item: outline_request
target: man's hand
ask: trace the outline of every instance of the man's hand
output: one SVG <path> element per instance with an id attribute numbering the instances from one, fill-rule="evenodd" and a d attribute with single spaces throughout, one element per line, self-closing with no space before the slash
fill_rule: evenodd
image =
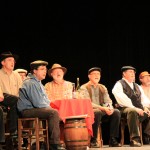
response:
<path id="1" fill-rule="evenodd" d="M 144 116 L 144 111 L 142 109 L 138 108 L 136 108 L 137 113 L 141 116 Z"/>
<path id="2" fill-rule="evenodd" d="M 114 109 L 112 108 L 107 107 L 103 107 L 105 112 L 106 112 L 107 115 L 112 115 L 114 111 Z"/>
<path id="3" fill-rule="evenodd" d="M 0 102 L 1 102 L 5 99 L 3 97 L 0 97 Z"/>
<path id="4" fill-rule="evenodd" d="M 144 111 L 148 116 L 149 118 L 150 116 L 150 110 L 146 107 L 144 107 Z"/>

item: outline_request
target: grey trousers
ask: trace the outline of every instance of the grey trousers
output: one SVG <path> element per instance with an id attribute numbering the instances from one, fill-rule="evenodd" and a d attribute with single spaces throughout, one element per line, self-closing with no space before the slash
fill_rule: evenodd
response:
<path id="1" fill-rule="evenodd" d="M 139 131 L 139 127 L 137 125 L 138 122 L 143 122 L 147 117 L 148 119 L 148 115 L 144 113 L 144 116 L 139 116 L 138 113 L 137 113 L 135 108 L 121 108 L 121 112 L 123 116 L 127 118 L 127 122 L 129 130 L 130 136 L 130 138 L 137 137 L 141 136 L 140 135 Z M 146 131 L 150 133 L 150 125 L 149 128 L 145 129 L 148 130 Z"/>
<path id="2" fill-rule="evenodd" d="M 41 119 L 46 119 L 48 120 L 49 134 L 49 140 L 50 144 L 59 144 L 60 142 L 60 131 L 59 124 L 60 120 L 57 110 L 54 109 L 50 107 L 46 107 L 48 108 L 34 108 L 26 110 L 25 110 L 22 112 L 21 113 L 22 117 L 32 118 L 33 117 L 37 117 Z"/>

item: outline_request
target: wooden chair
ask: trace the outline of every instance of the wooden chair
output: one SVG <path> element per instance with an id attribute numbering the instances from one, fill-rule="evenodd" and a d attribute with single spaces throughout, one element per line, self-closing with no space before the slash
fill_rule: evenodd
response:
<path id="1" fill-rule="evenodd" d="M 121 138 L 120 142 L 123 147 L 124 144 L 124 135 L 125 127 L 127 124 L 127 119 L 122 117 L 121 120 L 120 124 L 121 128 Z M 139 126 L 140 137 L 141 145 L 143 145 L 142 134 L 142 124 L 140 121 L 137 125 Z"/>
<path id="2" fill-rule="evenodd" d="M 23 138 L 29 139 L 28 140 L 28 145 L 27 149 L 30 150 L 32 145 L 34 139 L 36 143 L 36 150 L 40 150 L 40 141 L 44 140 L 44 141 L 46 145 L 47 150 L 49 150 L 49 146 L 48 133 L 48 123 L 46 119 L 32 118 L 19 118 L 18 121 L 18 150 L 22 150 L 22 144 Z"/>

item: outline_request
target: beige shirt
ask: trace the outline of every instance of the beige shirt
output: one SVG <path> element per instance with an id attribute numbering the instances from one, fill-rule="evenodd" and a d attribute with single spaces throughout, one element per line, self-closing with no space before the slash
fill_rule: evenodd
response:
<path id="1" fill-rule="evenodd" d="M 65 81 L 60 84 L 57 83 L 53 81 L 49 82 L 45 84 L 45 89 L 49 99 L 52 101 L 53 100 L 58 100 L 67 99 L 71 99 L 72 97 L 72 93 L 73 87 L 71 82 L 63 80 Z"/>
<path id="2" fill-rule="evenodd" d="M 3 97 L 3 93 L 12 94 L 12 95 L 19 96 L 19 89 L 22 85 L 22 81 L 20 76 L 17 72 L 13 71 L 9 76 L 3 69 L 0 69 L 0 97 Z"/>

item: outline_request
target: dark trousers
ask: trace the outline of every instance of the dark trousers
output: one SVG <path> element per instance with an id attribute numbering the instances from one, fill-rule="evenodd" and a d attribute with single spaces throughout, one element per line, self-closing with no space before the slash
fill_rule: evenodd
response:
<path id="1" fill-rule="evenodd" d="M 5 140 L 5 131 L 4 124 L 3 111 L 1 107 L 0 108 L 0 142 L 4 142 Z"/>
<path id="2" fill-rule="evenodd" d="M 110 130 L 109 128 L 110 133 L 110 137 L 114 137 L 118 138 L 119 136 L 119 127 L 121 115 L 119 110 L 118 109 L 114 109 L 114 110 L 113 114 L 109 116 L 109 115 L 106 114 L 106 113 L 96 109 L 95 111 L 94 109 L 94 116 L 95 116 L 94 120 L 94 124 L 92 125 L 93 131 L 93 138 L 92 136 L 91 141 L 93 141 L 97 139 L 98 130 L 99 126 L 103 119 L 106 120 L 104 119 L 108 119 L 108 120 L 110 124 Z"/>
<path id="3" fill-rule="evenodd" d="M 1 103 L 0 101 L 0 105 L 4 106 L 8 108 L 8 113 L 7 115 L 9 128 L 9 132 L 12 133 L 16 131 L 18 126 L 17 127 L 18 121 L 18 116 L 17 105 L 18 97 L 16 96 L 4 93 L 3 96 L 4 94 L 4 99 Z"/>
<path id="4" fill-rule="evenodd" d="M 21 113 L 22 115 L 22 117 L 30 118 L 35 117 L 37 117 L 41 119 L 46 119 L 48 120 L 49 134 L 49 140 L 50 144 L 59 144 L 60 142 L 60 131 L 59 124 L 60 120 L 57 110 L 54 109 L 50 107 L 46 107 L 48 108 L 36 108 L 25 110 Z"/>

